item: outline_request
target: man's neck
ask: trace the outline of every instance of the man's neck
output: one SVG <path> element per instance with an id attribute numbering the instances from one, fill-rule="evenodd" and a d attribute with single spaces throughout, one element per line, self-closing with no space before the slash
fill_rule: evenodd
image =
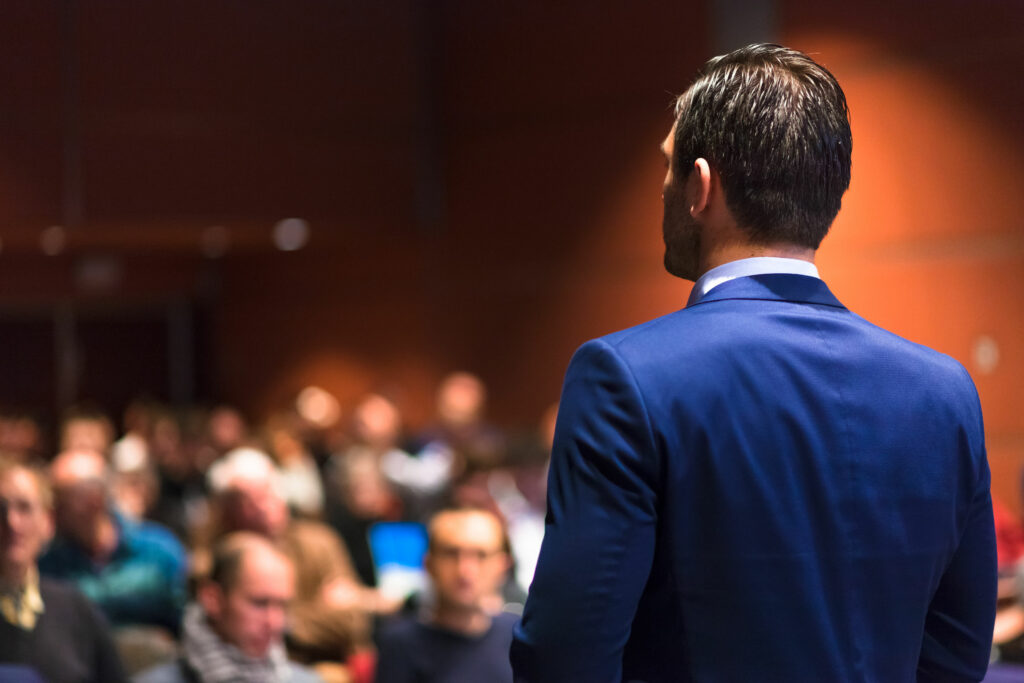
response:
<path id="1" fill-rule="evenodd" d="M 111 514 L 103 514 L 96 521 L 92 528 L 90 537 L 84 540 L 83 546 L 92 561 L 101 564 L 107 563 L 116 550 L 119 542 L 119 531 L 118 527 Z"/>
<path id="2" fill-rule="evenodd" d="M 0 592 L 15 592 L 24 588 L 27 582 L 31 567 L 18 565 L 5 565 L 0 570 Z"/>
<path id="3" fill-rule="evenodd" d="M 492 617 L 481 609 L 469 609 L 452 606 L 439 606 L 433 611 L 431 623 L 447 630 L 470 636 L 480 635 L 491 627 Z"/>
<path id="4" fill-rule="evenodd" d="M 797 259 L 814 263 L 816 251 L 810 248 L 791 244 L 758 245 L 744 242 L 727 242 L 716 245 L 705 258 L 702 270 L 702 274 L 714 268 L 727 263 L 753 257 L 771 257 Z"/>

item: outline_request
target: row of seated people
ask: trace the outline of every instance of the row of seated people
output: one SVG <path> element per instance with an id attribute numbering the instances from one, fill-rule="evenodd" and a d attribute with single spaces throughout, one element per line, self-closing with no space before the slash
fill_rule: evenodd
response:
<path id="1" fill-rule="evenodd" d="M 339 410 L 303 409 L 300 401 L 251 430 L 237 410 L 223 405 L 211 411 L 172 409 L 150 401 L 135 401 L 124 413 L 124 432 L 115 442 L 112 421 L 97 411 L 79 410 L 70 414 L 61 426 L 56 447 L 50 448 L 40 436 L 41 430 L 25 415 L 0 413 L 0 456 L 47 465 L 51 453 L 90 449 L 104 455 L 111 466 L 110 494 L 121 514 L 130 519 L 157 521 L 170 529 L 187 547 L 205 541 L 211 521 L 209 467 L 230 450 L 251 445 L 269 454 L 275 460 L 281 492 L 294 516 L 324 520 L 342 536 L 356 571 L 365 584 L 375 584 L 375 567 L 366 532 L 377 522 L 402 520 L 424 523 L 438 506 L 452 500 L 490 507 L 506 519 L 516 560 L 514 577 L 521 592 L 529 586 L 543 528 L 546 463 L 554 420 L 554 409 L 547 410 L 538 431 L 510 439 L 484 419 L 486 389 L 478 377 L 462 372 L 447 377 L 438 387 L 435 420 L 411 437 L 404 430 L 403 416 L 393 401 L 374 393 L 357 402 L 346 420 L 339 419 Z M 335 400 L 321 391 L 321 403 Z"/>
<path id="2" fill-rule="evenodd" d="M 126 420 L 125 436 L 113 443 L 110 424 L 103 416 L 79 412 L 66 421 L 59 440 L 64 450 L 50 463 L 30 447 L 12 455 L 0 424 L 0 459 L 42 464 L 53 487 L 56 534 L 38 560 L 42 575 L 75 583 L 113 627 L 117 646 L 130 674 L 172 655 L 181 644 L 184 605 L 211 573 L 213 550 L 225 536 L 242 531 L 264 537 L 288 558 L 296 580 L 286 636 L 289 658 L 315 667 L 326 680 L 367 680 L 380 625 L 411 607 L 401 586 L 380 586 L 367 532 L 377 522 L 391 520 L 427 521 L 439 506 L 453 502 L 491 509 L 513 531 L 502 545 L 517 550 L 516 580 L 503 581 L 503 592 L 488 604 L 491 610 L 524 597 L 543 526 L 543 460 L 535 458 L 525 480 L 533 482 L 533 496 L 509 469 L 498 467 L 496 431 L 481 421 L 481 386 L 478 379 L 461 373 L 448 379 L 439 392 L 439 420 L 414 449 L 399 449 L 401 418 L 392 402 L 372 394 L 355 407 L 348 437 L 323 449 L 290 419 L 270 422 L 262 445 L 275 457 L 239 445 L 252 443 L 236 411 L 221 409 L 210 414 L 210 437 L 198 448 L 185 448 L 177 424 L 156 410 Z"/>
<path id="3" fill-rule="evenodd" d="M 107 560 L 118 579 L 88 598 L 82 595 L 105 577 L 71 572 L 69 584 L 50 577 L 54 553 L 70 553 L 66 546 L 46 547 L 54 532 L 54 510 L 69 487 L 96 484 L 95 454 L 80 452 L 59 455 L 48 473 L 24 464 L 0 460 L 0 680 L 115 681 L 129 680 L 121 658 L 129 639 L 116 646 L 114 641 L 140 626 L 123 624 L 125 619 L 147 619 L 177 631 L 177 642 L 136 673 L 134 680 L 146 683 L 181 681 L 374 681 L 512 681 L 507 655 L 515 616 L 502 612 L 500 589 L 511 563 L 507 538 L 500 518 L 481 508 L 443 509 L 432 518 L 424 563 L 431 582 L 414 611 L 385 619 L 378 634 L 379 654 L 374 656 L 367 638 L 366 616 L 377 610 L 396 613 L 398 607 L 361 585 L 336 562 L 337 541 L 313 522 L 290 522 L 281 509 L 264 498 L 250 498 L 250 485 L 265 484 L 248 453 L 223 464 L 233 472 L 217 471 L 228 483 L 231 498 L 248 498 L 234 511 L 244 523 L 221 534 L 208 548 L 206 568 L 185 601 L 179 555 L 157 528 L 138 527 L 136 537 L 118 517 L 108 519 L 119 539 Z M 335 575 L 313 590 L 314 570 Z M 127 603 L 143 605 L 152 600 L 154 611 L 122 610 Z"/>

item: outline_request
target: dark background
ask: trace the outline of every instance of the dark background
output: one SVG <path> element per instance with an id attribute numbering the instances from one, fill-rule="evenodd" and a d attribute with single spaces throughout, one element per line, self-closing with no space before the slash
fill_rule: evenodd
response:
<path id="1" fill-rule="evenodd" d="M 0 11 L 0 399 L 50 418 L 75 401 L 92 400 L 114 415 L 140 391 L 177 403 L 230 401 L 257 418 L 288 403 L 302 387 L 315 383 L 335 393 L 346 407 L 367 389 L 395 392 L 414 425 L 428 420 L 436 380 L 452 369 L 472 369 L 490 385 L 492 417 L 507 425 L 530 426 L 556 397 L 572 349 L 586 339 L 679 308 L 690 288 L 661 270 L 660 190 L 664 169 L 658 146 L 671 124 L 671 104 L 706 58 L 752 40 L 775 40 L 812 53 L 836 74 L 849 96 L 854 132 L 854 183 L 818 261 L 823 275 L 843 302 L 874 321 L 959 358 L 973 374 L 983 398 L 996 495 L 1017 506 L 1017 474 L 1024 459 L 1021 401 L 1024 294 L 1024 89 L 1024 4 L 992 1 L 840 2 L 441 0 L 93 1 L 5 0 Z M 290 216 L 309 222 L 310 242 L 300 251 L 280 252 L 271 241 L 274 224 Z"/>

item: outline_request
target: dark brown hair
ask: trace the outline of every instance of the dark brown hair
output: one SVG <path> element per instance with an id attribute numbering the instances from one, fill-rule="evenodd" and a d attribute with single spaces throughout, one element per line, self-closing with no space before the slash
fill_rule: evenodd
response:
<path id="1" fill-rule="evenodd" d="M 697 158 L 704 158 L 720 176 L 730 210 L 753 242 L 762 244 L 789 243 L 816 249 L 832 225 L 850 181 L 852 141 L 846 97 L 832 73 L 801 52 L 773 44 L 754 44 L 709 60 L 689 89 L 677 100 L 673 171 L 685 178 Z"/>

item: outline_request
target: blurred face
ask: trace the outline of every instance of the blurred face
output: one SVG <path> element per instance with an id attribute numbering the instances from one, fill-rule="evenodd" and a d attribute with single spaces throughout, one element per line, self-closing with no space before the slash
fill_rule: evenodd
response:
<path id="1" fill-rule="evenodd" d="M 20 469 L 13 469 L 0 476 L 0 569 L 7 580 L 21 581 L 26 571 L 35 564 L 36 559 L 53 534 L 53 523 L 50 511 L 44 506 L 36 479 L 30 472 Z"/>
<path id="2" fill-rule="evenodd" d="M 50 472 L 54 488 L 58 528 L 60 532 L 87 546 L 91 542 L 97 519 L 107 513 L 107 497 L 104 479 L 106 466 L 102 456 L 91 450 L 78 450 L 61 453 L 52 464 Z"/>
<path id="3" fill-rule="evenodd" d="M 665 246 L 664 264 L 667 271 L 673 275 L 686 279 L 696 281 L 700 274 L 701 233 L 700 226 L 690 214 L 685 190 L 688 173 L 683 175 L 684 170 L 674 169 L 672 161 L 676 128 L 674 124 L 668 135 L 662 144 L 662 151 L 665 157 L 667 170 L 662 193 L 663 205 L 663 238 Z"/>
<path id="4" fill-rule="evenodd" d="M 103 483 L 98 481 L 85 481 L 55 486 L 54 490 L 56 502 L 57 523 L 61 533 L 84 543 L 91 539 L 97 517 L 106 513 L 106 493 Z"/>
<path id="5" fill-rule="evenodd" d="M 480 609 L 481 600 L 497 592 L 509 567 L 510 561 L 503 548 L 503 536 L 501 524 L 498 519 L 489 513 L 478 511 L 442 512 L 431 525 L 431 546 L 425 561 L 427 570 L 432 579 L 440 607 L 449 609 L 470 610 Z"/>
<path id="6" fill-rule="evenodd" d="M 397 409 L 393 404 L 382 396 L 372 395 L 363 400 L 356 409 L 354 416 L 354 430 L 357 438 L 371 446 L 382 448 L 392 447 L 399 437 L 401 419 Z"/>
<path id="7" fill-rule="evenodd" d="M 293 433 L 285 429 L 276 429 L 272 431 L 270 438 L 272 452 L 276 459 L 280 464 L 285 465 L 300 460 L 305 454 L 304 446 L 296 437 Z"/>
<path id="8" fill-rule="evenodd" d="M 392 492 L 380 471 L 377 460 L 371 457 L 367 458 L 350 459 L 347 465 L 344 493 L 346 503 L 353 514 L 366 519 L 384 517 L 393 505 L 394 500 Z"/>
<path id="9" fill-rule="evenodd" d="M 285 629 L 287 606 L 294 596 L 294 575 L 290 564 L 276 553 L 260 548 L 249 551 L 243 560 L 234 584 L 226 591 L 215 585 L 208 586 L 203 596 L 203 605 L 213 627 L 225 641 L 233 644 L 249 657 L 260 658 L 266 657 L 271 646 L 281 641 Z"/>
<path id="10" fill-rule="evenodd" d="M 443 423 L 453 426 L 461 426 L 473 423 L 479 419 L 483 412 L 483 408 L 486 397 L 486 391 L 481 381 L 474 376 L 467 373 L 457 373 L 450 376 L 443 381 L 438 393 L 438 415 Z"/>
<path id="11" fill-rule="evenodd" d="M 229 408 L 221 408 L 216 410 L 210 415 L 208 425 L 208 435 L 213 446 L 223 452 L 239 446 L 244 440 L 246 435 L 245 423 L 237 412 Z"/>
<path id="12" fill-rule="evenodd" d="M 68 451 L 81 450 L 99 453 L 105 453 L 109 450 L 111 443 L 111 437 L 109 425 L 99 420 L 87 419 L 74 419 L 64 425 L 61 441 L 61 451 Z"/>
<path id="13" fill-rule="evenodd" d="M 34 450 L 39 449 L 41 436 L 38 425 L 31 419 L 26 417 L 0 418 L 0 449 L 18 457 L 25 457 Z"/>

